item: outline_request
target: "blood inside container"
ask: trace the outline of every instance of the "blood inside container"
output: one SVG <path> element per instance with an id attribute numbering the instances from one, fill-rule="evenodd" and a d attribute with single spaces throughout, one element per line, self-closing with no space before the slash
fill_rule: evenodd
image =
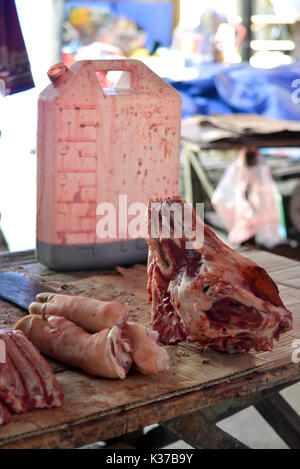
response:
<path id="1" fill-rule="evenodd" d="M 178 195 L 181 103 L 180 94 L 138 60 L 113 60 L 87 61 L 76 62 L 69 68 L 62 64 L 55 65 L 47 72 L 52 83 L 39 95 L 37 156 L 38 164 L 37 219 L 37 253 L 39 261 L 55 269 L 69 269 L 100 268 L 144 261 L 148 253 L 143 235 L 130 223 L 142 208 L 152 199 Z"/>

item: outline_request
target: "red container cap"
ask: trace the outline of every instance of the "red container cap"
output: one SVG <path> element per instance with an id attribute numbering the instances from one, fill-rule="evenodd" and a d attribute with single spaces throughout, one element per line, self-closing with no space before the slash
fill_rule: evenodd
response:
<path id="1" fill-rule="evenodd" d="M 48 71 L 48 76 L 53 84 L 54 86 L 58 86 L 65 82 L 68 78 L 70 74 L 70 70 L 69 69 L 66 65 L 62 63 L 60 63 L 53 65 Z"/>

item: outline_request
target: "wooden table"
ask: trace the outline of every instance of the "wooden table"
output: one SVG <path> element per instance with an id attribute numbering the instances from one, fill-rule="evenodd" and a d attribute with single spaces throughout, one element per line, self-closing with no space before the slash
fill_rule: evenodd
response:
<path id="1" fill-rule="evenodd" d="M 135 432 L 150 424 L 160 423 L 159 432 L 165 432 L 162 438 L 172 433 L 190 443 L 193 447 L 212 448 L 246 448 L 243 444 L 215 426 L 217 421 L 253 404 L 291 448 L 300 448 L 300 421 L 297 415 L 277 392 L 300 379 L 299 364 L 292 362 L 292 342 L 300 336 L 300 263 L 257 250 L 247 250 L 245 254 L 267 269 L 279 286 L 282 299 L 295 316 L 293 331 L 283 336 L 272 352 L 238 355 L 229 355 L 205 350 L 196 344 L 182 343 L 176 346 L 167 346 L 171 361 L 170 371 L 150 378 L 132 370 L 125 380 L 110 380 L 91 377 L 81 372 L 52 361 L 50 363 L 63 388 L 66 400 L 62 408 L 38 410 L 21 415 L 14 415 L 11 423 L 0 428 L 0 448 L 73 448 Z M 115 299 L 127 304 L 131 312 L 131 317 L 145 324 L 149 322 L 149 307 L 145 291 L 146 279 L 146 265 L 137 265 L 131 268 L 118 268 L 108 271 L 54 272 L 36 262 L 33 251 L 0 255 L 0 271 L 16 270 L 66 293 L 87 295 L 104 300 Z M 24 311 L 10 303 L 0 300 L 0 327 L 12 327 L 17 320 L 24 315 Z M 140 439 L 140 443 L 130 443 L 136 448 L 145 445 Z M 153 440 L 148 439 L 148 447 L 153 447 Z"/>

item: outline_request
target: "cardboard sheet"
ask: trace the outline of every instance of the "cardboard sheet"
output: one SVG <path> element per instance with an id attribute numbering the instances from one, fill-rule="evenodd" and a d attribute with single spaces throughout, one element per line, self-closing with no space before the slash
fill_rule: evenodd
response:
<path id="1" fill-rule="evenodd" d="M 274 138 L 275 137 L 286 136 L 295 137 L 300 130 L 300 123 L 296 121 L 289 121 L 282 119 L 276 119 L 254 114 L 244 114 L 236 113 L 234 114 L 205 116 L 207 115 L 198 115 L 183 121 L 182 132 L 183 139 L 187 136 L 191 139 L 200 139 L 203 143 L 216 142 L 220 140 L 232 140 L 247 136 L 258 137 L 269 135 Z"/>

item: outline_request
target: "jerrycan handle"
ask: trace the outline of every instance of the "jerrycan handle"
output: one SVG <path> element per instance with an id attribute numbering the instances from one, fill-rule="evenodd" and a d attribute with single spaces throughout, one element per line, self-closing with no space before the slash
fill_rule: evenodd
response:
<path id="1" fill-rule="evenodd" d="M 149 91 L 155 94 L 160 94 L 166 90 L 170 91 L 169 85 L 157 75 L 142 62 L 134 59 L 115 59 L 111 60 L 95 60 L 79 61 L 71 66 L 70 70 L 79 73 L 84 70 L 91 70 L 94 72 L 98 72 L 119 71 L 130 72 L 131 76 L 131 88 L 139 90 Z M 101 87 L 100 82 L 99 85 Z"/>

